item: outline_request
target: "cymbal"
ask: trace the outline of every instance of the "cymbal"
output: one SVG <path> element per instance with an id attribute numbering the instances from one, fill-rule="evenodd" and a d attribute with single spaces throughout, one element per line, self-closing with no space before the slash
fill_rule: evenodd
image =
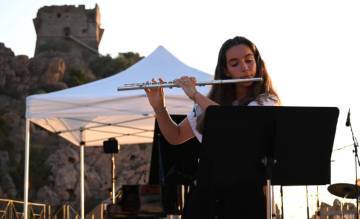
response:
<path id="1" fill-rule="evenodd" d="M 358 189 L 358 193 L 359 195 L 360 189 L 360 187 L 352 184 L 344 183 L 336 183 L 338 184 L 333 184 L 328 186 L 328 191 L 332 194 L 339 197 L 351 199 L 354 199 L 358 197 L 356 194 L 356 188 Z"/>

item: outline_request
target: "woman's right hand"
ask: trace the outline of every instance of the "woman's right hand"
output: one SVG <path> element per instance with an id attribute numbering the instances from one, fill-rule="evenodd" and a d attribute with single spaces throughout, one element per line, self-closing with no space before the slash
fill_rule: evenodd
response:
<path id="1" fill-rule="evenodd" d="M 196 86 L 196 79 L 195 77 L 183 76 L 182 77 L 175 80 L 174 83 L 182 88 L 184 92 L 190 99 L 194 101 L 196 93 L 198 93 L 195 86 Z"/>
<path id="2" fill-rule="evenodd" d="M 165 107 L 165 103 L 164 92 L 162 87 L 159 87 L 155 88 L 146 88 L 144 89 L 146 93 L 150 104 L 154 110 L 155 111 L 159 110 Z M 163 83 L 165 82 L 160 78 L 159 79 L 159 83 Z M 158 83 L 155 79 L 152 79 L 152 83 Z"/>

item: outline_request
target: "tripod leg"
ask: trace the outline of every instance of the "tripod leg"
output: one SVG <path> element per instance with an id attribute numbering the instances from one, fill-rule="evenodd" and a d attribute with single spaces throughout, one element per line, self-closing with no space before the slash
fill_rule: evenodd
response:
<path id="1" fill-rule="evenodd" d="M 115 174 L 115 155 L 116 154 L 112 153 L 111 163 L 112 177 L 112 204 L 115 204 L 116 200 L 116 196 L 115 192 L 116 194 L 115 181 L 116 181 Z"/>

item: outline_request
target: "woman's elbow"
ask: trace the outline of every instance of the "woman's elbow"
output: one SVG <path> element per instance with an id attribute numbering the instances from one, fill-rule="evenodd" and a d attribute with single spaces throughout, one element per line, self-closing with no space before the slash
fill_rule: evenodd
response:
<path id="1" fill-rule="evenodd" d="M 178 135 L 172 136 L 165 139 L 167 140 L 169 144 L 174 145 L 179 145 L 187 141 L 189 139 L 184 136 L 180 134 L 182 133 L 178 133 Z"/>
<path id="2" fill-rule="evenodd" d="M 185 125 L 184 127 L 182 122 L 182 125 L 176 127 L 176 129 L 171 132 L 168 132 L 167 135 L 164 135 L 165 138 L 169 144 L 174 145 L 179 145 L 185 142 L 191 138 L 193 136 L 192 133 L 190 126 L 187 128 Z"/>
<path id="3" fill-rule="evenodd" d="M 169 144 L 174 145 L 179 145 L 183 143 L 185 141 L 182 141 L 178 138 L 175 138 L 171 139 L 165 139 L 167 140 Z"/>

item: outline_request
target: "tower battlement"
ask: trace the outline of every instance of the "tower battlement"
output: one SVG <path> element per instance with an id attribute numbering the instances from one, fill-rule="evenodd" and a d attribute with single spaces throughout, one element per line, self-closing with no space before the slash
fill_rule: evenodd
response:
<path id="1" fill-rule="evenodd" d="M 39 9 L 37 13 L 37 17 L 32 20 L 34 24 L 37 36 L 36 44 L 35 55 L 42 51 L 50 49 L 57 50 L 67 50 L 67 52 L 75 53 L 83 51 L 73 51 L 76 50 L 85 50 L 94 52 L 98 52 L 98 48 L 104 31 L 100 26 L 100 11 L 98 5 L 96 4 L 94 9 L 86 9 L 84 5 L 74 6 L 70 5 L 58 6 L 45 6 Z M 74 44 L 78 44 L 75 47 Z"/>

